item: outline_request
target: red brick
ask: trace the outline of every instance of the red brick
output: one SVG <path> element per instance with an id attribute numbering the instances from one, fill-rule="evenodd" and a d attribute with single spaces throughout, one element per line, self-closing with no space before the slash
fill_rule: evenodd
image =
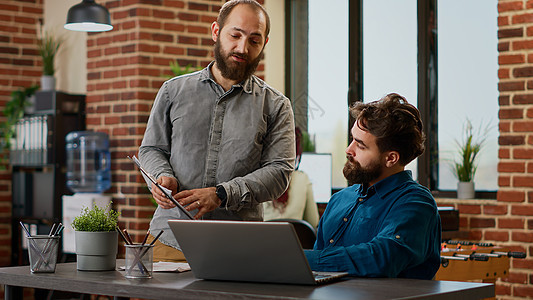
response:
<path id="1" fill-rule="evenodd" d="M 524 145 L 525 143 L 525 136 L 521 135 L 523 136 L 501 136 L 498 138 L 498 142 L 500 146 L 520 145 Z"/>
<path id="2" fill-rule="evenodd" d="M 513 205 L 511 208 L 511 214 L 514 216 L 533 216 L 533 205 Z"/>
<path id="3" fill-rule="evenodd" d="M 497 197 L 498 201 L 507 202 L 524 202 L 525 200 L 525 196 L 524 192 L 520 191 L 514 191 L 499 190 L 497 193 Z"/>
<path id="4" fill-rule="evenodd" d="M 508 68 L 502 69 L 500 68 L 498 71 L 498 78 L 501 79 L 506 79 L 510 78 L 510 70 Z M 528 85 L 528 90 L 529 88 L 529 83 Z M 208 43 L 207 45 L 209 45 Z"/>
<path id="5" fill-rule="evenodd" d="M 507 278 L 504 280 L 507 282 L 523 284 L 527 284 L 528 279 L 528 275 L 527 273 L 519 272 L 509 272 L 509 274 Z"/>
<path id="6" fill-rule="evenodd" d="M 487 215 L 505 215 L 507 212 L 507 205 L 484 205 L 483 208 L 483 213 Z"/>
<path id="7" fill-rule="evenodd" d="M 486 231 L 484 235 L 484 240 L 496 241 L 501 242 L 505 242 L 509 241 L 509 233 L 506 231 Z"/>
<path id="8" fill-rule="evenodd" d="M 499 2 L 498 5 L 498 11 L 499 13 L 513 11 L 518 11 L 523 9 L 523 1 L 513 1 L 511 2 Z"/>
<path id="9" fill-rule="evenodd" d="M 198 21 L 199 17 L 197 14 L 187 13 L 183 12 L 179 12 L 176 17 L 180 20 L 185 21 L 195 22 Z"/>
<path id="10" fill-rule="evenodd" d="M 154 18 L 169 19 L 174 19 L 175 17 L 175 15 L 173 11 L 171 10 L 158 10 L 154 9 L 153 12 L 153 16 Z"/>
<path id="11" fill-rule="evenodd" d="M 533 104 L 533 94 L 519 94 L 521 95 L 517 95 L 513 96 L 512 103 L 515 104 L 519 105 L 528 104 Z"/>
<path id="12" fill-rule="evenodd" d="M 513 130 L 516 132 L 533 132 L 533 121 L 517 121 L 513 122 Z M 533 159 L 533 156 L 532 157 Z"/>
<path id="13" fill-rule="evenodd" d="M 523 54 L 511 54 L 507 55 L 501 55 L 498 57 L 498 61 L 499 65 L 518 64 L 526 63 L 525 62 L 525 55 Z"/>
<path id="14" fill-rule="evenodd" d="M 500 92 L 511 91 L 520 91 L 525 89 L 525 83 L 522 81 L 516 81 L 512 82 L 499 82 L 498 85 L 498 89 Z"/>
<path id="15" fill-rule="evenodd" d="M 523 162 L 502 162 L 498 163 L 498 172 L 513 173 L 519 172 L 520 173 L 524 173 L 525 171 L 525 163 Z"/>
<path id="16" fill-rule="evenodd" d="M 477 205 L 464 205 L 460 204 L 462 205 L 458 205 L 458 209 L 461 215 L 462 214 L 481 214 L 481 206 Z"/>
<path id="17" fill-rule="evenodd" d="M 532 270 L 533 268 L 533 260 L 529 259 L 525 258 L 527 259 L 515 259 L 511 261 L 511 264 L 512 268 L 523 269 L 528 269 Z"/>
<path id="18" fill-rule="evenodd" d="M 533 187 L 533 176 L 514 176 L 512 182 L 513 186 L 516 187 Z"/>
<path id="19" fill-rule="evenodd" d="M 495 221 L 494 219 L 478 218 L 471 218 L 470 221 L 470 227 L 473 228 L 494 228 L 495 226 Z"/>
<path id="20" fill-rule="evenodd" d="M 524 112 L 524 110 L 519 108 L 507 109 L 505 109 L 501 108 L 499 112 L 499 118 L 502 119 L 519 119 L 523 118 Z"/>
<path id="21" fill-rule="evenodd" d="M 511 295 L 511 286 L 507 285 L 503 285 L 503 284 L 497 282 L 495 286 L 495 294 L 500 296 L 503 295 Z"/>
<path id="22" fill-rule="evenodd" d="M 525 223 L 525 219 L 523 218 L 498 218 L 498 228 L 517 229 L 524 229 Z"/>
<path id="23" fill-rule="evenodd" d="M 521 232 L 513 231 L 511 236 L 512 240 L 518 242 L 533 243 L 533 233 L 529 232 Z"/>
<path id="24" fill-rule="evenodd" d="M 184 1 L 174 0 L 164 0 L 163 2 L 165 7 L 171 7 L 184 8 L 185 6 L 185 5 Z"/>
<path id="25" fill-rule="evenodd" d="M 506 41 L 504 42 L 500 42 L 499 41 L 498 46 L 497 48 L 499 52 L 505 52 L 510 50 L 510 42 Z"/>

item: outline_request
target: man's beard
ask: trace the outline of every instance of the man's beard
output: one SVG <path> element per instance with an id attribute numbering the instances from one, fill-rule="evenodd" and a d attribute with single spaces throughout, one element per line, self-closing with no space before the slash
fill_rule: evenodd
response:
<path id="1" fill-rule="evenodd" d="M 367 168 L 363 168 L 360 163 L 354 160 L 352 156 L 347 156 L 348 161 L 344 164 L 343 173 L 345 177 L 348 181 L 350 185 L 355 184 L 363 184 L 368 183 L 378 178 L 382 173 L 382 167 L 379 161 L 373 161 Z"/>
<path id="2" fill-rule="evenodd" d="M 236 52 L 224 53 L 221 47 L 220 43 L 220 39 L 217 39 L 214 50 L 215 62 L 223 77 L 237 82 L 241 82 L 251 76 L 255 71 L 261 59 L 263 51 L 257 56 L 254 60 L 250 61 L 248 55 L 241 53 Z M 230 57 L 234 55 L 241 58 L 246 61 L 241 63 L 235 61 Z"/>

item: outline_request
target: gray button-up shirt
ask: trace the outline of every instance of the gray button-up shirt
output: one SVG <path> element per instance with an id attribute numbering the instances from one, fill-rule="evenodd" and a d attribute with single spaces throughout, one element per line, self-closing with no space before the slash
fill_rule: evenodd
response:
<path id="1" fill-rule="evenodd" d="M 215 82 L 210 71 L 213 62 L 206 68 L 197 72 L 173 78 L 165 82 L 158 93 L 153 106 L 139 153 L 140 160 L 145 169 L 157 178 L 161 176 L 175 177 L 178 181 L 180 190 L 212 187 L 221 184 L 225 189 L 228 196 L 226 205 L 204 215 L 204 219 L 262 220 L 263 214 L 260 203 L 278 198 L 288 186 L 290 175 L 294 168 L 295 152 L 294 119 L 289 99 L 257 77 L 253 76 L 225 92 L 222 87 Z M 150 224 L 150 231 L 155 235 L 161 230 L 166 230 L 160 238 L 160 242 L 180 249 L 167 224 L 167 220 L 183 218 L 177 208 L 165 209 L 158 207 Z"/>

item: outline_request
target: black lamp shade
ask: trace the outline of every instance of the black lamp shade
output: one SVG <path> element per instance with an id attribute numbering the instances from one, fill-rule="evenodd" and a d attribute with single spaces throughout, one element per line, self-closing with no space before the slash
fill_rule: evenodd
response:
<path id="1" fill-rule="evenodd" d="M 109 11 L 105 7 L 95 3 L 94 0 L 83 0 L 82 2 L 71 7 L 68 12 L 66 24 L 64 26 L 65 29 L 77 31 L 95 32 L 108 31 L 114 29 L 111 24 Z"/>

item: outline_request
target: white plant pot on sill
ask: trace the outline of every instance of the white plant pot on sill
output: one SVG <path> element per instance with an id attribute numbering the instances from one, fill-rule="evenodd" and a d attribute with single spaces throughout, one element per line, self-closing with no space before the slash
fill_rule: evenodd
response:
<path id="1" fill-rule="evenodd" d="M 54 76 L 48 75 L 42 75 L 40 81 L 41 79 L 41 90 L 44 91 L 51 91 L 55 90 L 56 80 Z"/>
<path id="2" fill-rule="evenodd" d="M 474 183 L 475 182 L 472 181 L 468 182 L 458 182 L 457 189 L 457 198 L 460 199 L 471 199 L 475 198 L 475 188 Z"/>

